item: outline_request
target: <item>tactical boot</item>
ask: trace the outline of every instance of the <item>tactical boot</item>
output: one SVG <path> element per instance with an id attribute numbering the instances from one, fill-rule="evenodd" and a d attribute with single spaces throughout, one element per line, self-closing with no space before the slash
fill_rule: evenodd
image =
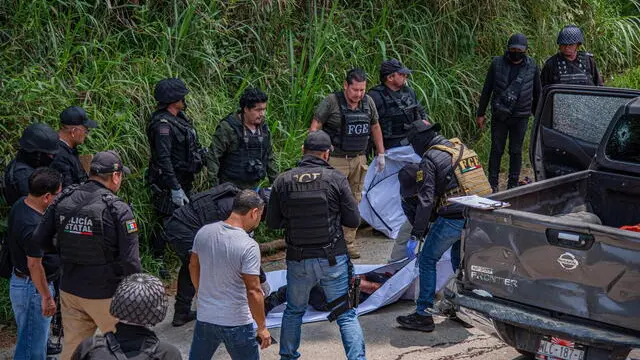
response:
<path id="1" fill-rule="evenodd" d="M 183 326 L 183 325 L 196 319 L 196 312 L 194 311 L 189 311 L 187 312 L 175 312 L 174 315 L 172 322 L 172 326 L 177 327 Z"/>
<path id="2" fill-rule="evenodd" d="M 417 330 L 427 332 L 432 332 L 435 328 L 435 326 L 432 315 L 421 315 L 417 313 L 415 313 L 405 316 L 397 316 L 396 320 L 402 328 Z"/>

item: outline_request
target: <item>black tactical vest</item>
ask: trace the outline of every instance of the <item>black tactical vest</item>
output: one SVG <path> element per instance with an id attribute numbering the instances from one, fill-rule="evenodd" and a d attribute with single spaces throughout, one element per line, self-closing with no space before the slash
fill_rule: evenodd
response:
<path id="1" fill-rule="evenodd" d="M 568 61 L 565 57 L 559 54 L 556 55 L 554 70 L 553 75 L 553 80 L 555 84 L 593 85 L 596 83 L 592 77 L 591 62 L 589 58 L 591 55 L 583 51 L 579 51 L 577 57 L 578 63 Z"/>
<path id="2" fill-rule="evenodd" d="M 109 332 L 101 336 L 98 335 L 94 336 L 90 344 L 84 342 L 80 344 L 77 351 L 78 355 L 77 360 L 150 360 L 159 359 L 156 353 L 158 351 L 159 339 L 146 337 L 140 350 L 129 353 L 123 353 L 120 345 L 113 332 Z"/>
<path id="3" fill-rule="evenodd" d="M 383 85 L 378 85 L 370 90 L 379 93 L 380 97 L 383 101 L 383 106 L 379 114 L 379 121 L 384 139 L 401 139 L 406 137 L 407 131 L 406 127 L 415 120 L 415 112 L 417 105 L 417 100 L 412 92 L 401 92 L 392 93 L 390 89 Z"/>
<path id="4" fill-rule="evenodd" d="M 237 119 L 232 113 L 222 121 L 226 121 L 230 125 L 237 135 L 239 144 L 238 148 L 234 151 L 227 152 L 222 158 L 220 162 L 220 178 L 226 180 L 235 181 L 243 183 L 257 183 L 266 176 L 267 164 L 267 154 L 270 147 L 270 134 L 267 125 L 263 123 L 254 133 L 245 128 L 242 122 Z"/>
<path id="5" fill-rule="evenodd" d="M 107 247 L 105 240 L 105 227 L 104 216 L 113 216 L 113 202 L 117 200 L 116 196 L 106 188 L 101 188 L 87 195 L 89 197 L 82 200 L 74 199 L 73 194 L 78 188 L 74 187 L 71 191 L 66 192 L 56 205 L 58 249 L 63 263 L 86 265 L 103 265 L 113 261 L 116 256 L 115 252 Z M 114 218 L 114 225 L 118 226 L 118 220 Z"/>
<path id="6" fill-rule="evenodd" d="M 342 91 L 334 93 L 338 100 L 342 116 L 341 132 L 339 137 L 332 136 L 334 139 L 334 145 L 347 153 L 364 153 L 367 147 L 370 135 L 371 113 L 368 102 L 368 97 L 366 96 L 361 100 L 359 108 L 353 110 L 348 107 L 344 94 Z"/>
<path id="7" fill-rule="evenodd" d="M 29 187 L 24 184 L 21 186 L 20 182 L 24 182 L 28 183 L 28 178 L 35 170 L 34 168 L 20 161 L 14 160 L 10 162 L 5 171 L 4 182 L 4 196 L 8 205 L 12 206 L 20 197 L 28 195 L 28 193 L 21 193 L 20 188 L 25 189 Z M 16 177 L 16 173 L 21 173 L 20 178 Z"/>
<path id="8" fill-rule="evenodd" d="M 147 132 L 150 143 L 154 143 L 156 134 L 152 129 L 162 122 L 168 123 L 171 127 L 178 144 L 172 146 L 172 152 L 174 152 L 178 159 L 177 163 L 173 163 L 174 171 L 179 172 L 195 174 L 201 170 L 203 163 L 200 146 L 195 129 L 186 119 L 186 116 L 183 112 L 176 116 L 163 109 L 153 113 Z M 151 165 L 154 166 L 154 162 L 157 155 L 152 152 Z"/>
<path id="9" fill-rule="evenodd" d="M 297 167 L 284 174 L 285 199 L 284 214 L 288 222 L 286 228 L 286 242 L 295 247 L 311 249 L 324 247 L 336 242 L 343 237 L 340 221 L 340 214 L 331 214 L 329 210 L 329 202 L 328 193 L 330 189 L 331 174 L 328 169 L 321 167 Z"/>
<path id="10" fill-rule="evenodd" d="M 190 203 L 186 206 L 184 206 L 174 212 L 174 216 L 180 218 L 180 213 L 179 212 L 184 208 L 186 212 L 188 207 L 192 208 L 192 209 L 199 221 L 199 223 L 203 225 L 226 219 L 230 215 L 221 212 L 216 202 L 222 198 L 233 197 L 239 193 L 240 189 L 230 183 L 224 183 L 207 191 L 199 193 L 193 196 Z"/>
<path id="11" fill-rule="evenodd" d="M 531 115 L 532 111 L 534 84 L 536 73 L 536 68 L 535 64 L 531 58 L 525 56 L 524 63 L 519 71 L 519 75 L 515 77 L 510 84 L 509 79 L 513 66 L 508 63 L 504 56 L 497 56 L 493 58 L 494 66 L 494 76 L 495 82 L 494 93 L 492 99 L 492 109 L 495 115 L 502 106 L 510 107 L 511 111 L 507 116 L 524 117 Z M 521 75 L 522 79 L 521 84 L 514 84 Z"/>

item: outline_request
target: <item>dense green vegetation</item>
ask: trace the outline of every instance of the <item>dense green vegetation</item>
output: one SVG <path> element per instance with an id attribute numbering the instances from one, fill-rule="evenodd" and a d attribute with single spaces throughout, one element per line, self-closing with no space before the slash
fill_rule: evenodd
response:
<path id="1" fill-rule="evenodd" d="M 4 0 L 0 4 L 0 162 L 5 164 L 13 157 L 21 131 L 30 122 L 46 122 L 56 127 L 60 110 L 70 105 L 83 105 L 100 124 L 80 151 L 90 154 L 104 149 L 118 149 L 133 171 L 122 194 L 133 205 L 141 231 L 143 245 L 154 221 L 143 180 L 149 154 L 144 125 L 154 105 L 151 91 L 158 80 L 172 75 L 183 78 L 191 90 L 188 113 L 194 120 L 203 144 L 208 145 L 217 121 L 236 108 L 238 96 L 247 85 L 263 87 L 270 96 L 268 118 L 274 136 L 279 165 L 283 169 L 294 164 L 316 103 L 325 95 L 341 85 L 346 69 L 361 65 L 371 76 L 371 86 L 378 81 L 378 64 L 385 58 L 396 57 L 415 70 L 411 82 L 433 120 L 442 123 L 446 136 L 458 136 L 475 146 L 485 160 L 488 153 L 488 135 L 477 132 L 473 124 L 476 101 L 491 56 L 501 54 L 509 34 L 522 31 L 530 38 L 530 54 L 541 63 L 556 51 L 555 36 L 564 23 L 577 23 L 586 33 L 586 48 L 593 53 L 607 81 L 624 70 L 637 66 L 640 35 L 638 2 L 626 0 L 436 0 L 423 2 L 382 0 L 297 2 L 289 0 L 267 1 L 164 0 L 141 2 L 134 0 Z M 635 80 L 615 80 L 611 84 L 637 86 L 640 76 L 634 69 L 626 78 Z M 0 317 L 11 317 L 6 296 L 1 298 Z M 156 265 L 143 250 L 145 267 L 151 271 Z M 207 185 L 203 174 L 198 181 L 201 190 Z M 4 205 L 0 211 L 0 219 L 8 211 Z"/>

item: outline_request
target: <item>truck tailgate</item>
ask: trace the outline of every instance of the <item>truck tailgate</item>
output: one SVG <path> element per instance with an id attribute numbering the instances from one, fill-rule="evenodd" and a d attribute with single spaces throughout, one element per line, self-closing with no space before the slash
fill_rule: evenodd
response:
<path id="1" fill-rule="evenodd" d="M 464 259 L 465 283 L 474 288 L 485 290 L 495 297 L 555 311 L 559 313 L 605 323 L 624 328 L 640 331 L 640 234 L 605 226 L 560 220 L 553 217 L 509 209 L 490 211 L 469 209 L 464 234 Z"/>

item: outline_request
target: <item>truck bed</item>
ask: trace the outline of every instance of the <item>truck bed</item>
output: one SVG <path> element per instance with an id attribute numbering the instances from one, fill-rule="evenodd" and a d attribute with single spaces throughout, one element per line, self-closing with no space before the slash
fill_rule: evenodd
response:
<path id="1" fill-rule="evenodd" d="M 587 322 L 604 323 L 614 327 L 640 333 L 640 233 L 620 230 L 619 226 L 640 224 L 640 178 L 595 171 L 584 171 L 540 182 L 497 194 L 491 198 L 511 203 L 511 207 L 492 211 L 467 209 L 467 224 L 464 231 L 464 287 L 471 289 L 483 289 L 496 298 L 550 310 L 559 318 L 567 317 L 581 319 Z M 603 224 L 589 223 L 562 215 L 584 210 L 597 216 Z"/>

